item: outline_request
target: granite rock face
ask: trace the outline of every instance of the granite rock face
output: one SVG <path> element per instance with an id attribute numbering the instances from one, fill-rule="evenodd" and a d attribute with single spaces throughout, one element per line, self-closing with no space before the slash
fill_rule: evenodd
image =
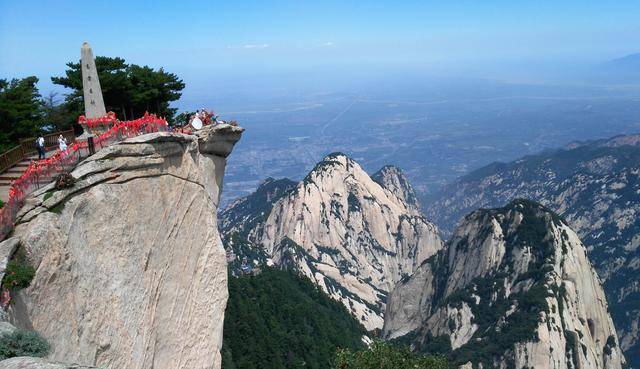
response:
<path id="1" fill-rule="evenodd" d="M 35 357 L 28 357 L 24 356 L 22 357 L 16 357 L 6 360 L 0 361 L 0 369 L 102 369 L 92 366 L 88 366 L 72 364 L 67 364 L 49 361 Z"/>
<path id="2" fill-rule="evenodd" d="M 53 362 L 48 361 L 43 359 L 30 357 L 17 357 L 15 358 L 7 359 L 0 362 L 0 368 L 3 369 L 101 369 L 96 367 L 90 366 L 82 366 L 74 364 L 68 364 Z"/>
<path id="3" fill-rule="evenodd" d="M 298 184 L 285 180 L 269 180 L 253 195 L 231 205 L 222 216 L 226 247 L 251 258 L 265 259 L 268 264 L 296 269 L 308 277 L 333 297 L 341 302 L 370 330 L 382 327 L 386 296 L 394 285 L 402 278 L 411 274 L 426 259 L 442 248 L 436 227 L 419 214 L 415 203 L 406 201 L 412 198 L 413 190 L 399 170 L 388 167 L 374 176 L 379 181 L 374 181 L 357 163 L 343 154 L 337 153 L 326 157 Z"/>
<path id="4" fill-rule="evenodd" d="M 579 236 L 587 248 L 589 258 L 602 281 L 623 350 L 632 367 L 640 368 L 640 232 L 640 135 L 627 135 L 589 142 L 575 143 L 563 149 L 525 157 L 509 163 L 495 163 L 475 171 L 446 186 L 434 202 L 429 203 L 426 215 L 436 223 L 445 234 L 450 234 L 460 218 L 474 209 L 502 206 L 515 198 L 527 198 L 539 202 L 563 216 Z"/>
<path id="5" fill-rule="evenodd" d="M 389 191 L 414 214 L 420 214 L 420 204 L 416 194 L 413 188 L 404 174 L 398 167 L 391 165 L 386 165 L 373 175 L 371 178 L 376 182 Z"/>
<path id="6" fill-rule="evenodd" d="M 444 347 L 457 366 L 471 362 L 477 368 L 621 368 L 625 362 L 599 278 L 588 260 L 586 250 L 574 231 L 556 214 L 538 204 L 524 200 L 516 200 L 503 208 L 475 211 L 464 218 L 443 250 L 420 266 L 413 276 L 399 283 L 390 296 L 385 317 L 384 337 L 403 341 L 419 351 L 428 352 Z"/>
<path id="7" fill-rule="evenodd" d="M 14 234 L 38 272 L 30 287 L 19 292 L 10 311 L 10 320 L 17 326 L 37 331 L 51 343 L 52 349 L 48 359 L 107 368 L 219 368 L 224 313 L 227 297 L 227 265 L 216 223 L 216 213 L 227 157 L 243 132 L 241 128 L 224 125 L 202 130 L 200 137 L 166 133 L 156 133 L 136 137 L 104 149 L 82 162 L 71 174 L 78 180 L 73 187 L 57 191 L 47 187 L 32 196 L 19 214 Z"/>

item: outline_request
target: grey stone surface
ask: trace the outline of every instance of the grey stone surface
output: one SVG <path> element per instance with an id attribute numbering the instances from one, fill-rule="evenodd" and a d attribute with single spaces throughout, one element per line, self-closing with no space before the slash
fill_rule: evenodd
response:
<path id="1" fill-rule="evenodd" d="M 202 137 L 153 132 L 106 148 L 83 162 L 71 174 L 78 179 L 74 187 L 35 197 L 29 200 L 30 208 L 17 221 L 15 236 L 25 248 L 37 273 L 30 287 L 19 292 L 9 312 L 11 321 L 17 326 L 37 331 L 52 344 L 49 360 L 112 368 L 151 369 L 196 368 L 200 369 L 219 368 L 223 321 L 227 297 L 227 276 L 226 259 L 216 226 L 217 205 L 226 163 L 226 158 L 198 151 Z M 225 140 L 226 130 L 209 136 L 226 149 L 210 148 L 215 152 L 229 150 L 239 137 L 234 135 Z"/>
<path id="2" fill-rule="evenodd" d="M 88 118 L 94 118 L 106 115 L 106 111 L 104 103 L 100 84 L 92 50 L 87 42 L 84 42 L 81 48 L 81 70 L 83 85 L 85 108 L 85 116 Z"/>
<path id="3" fill-rule="evenodd" d="M 39 358 L 29 357 L 16 357 L 0 361 L 0 369 L 98 369 L 100 368 L 89 366 L 81 366 L 74 364 L 67 364 L 52 362 Z"/>
<path id="4" fill-rule="evenodd" d="M 14 237 L 13 237 L 0 242 L 0 282 L 4 277 L 5 269 L 10 258 L 13 254 L 19 245 L 19 239 Z"/>
<path id="5" fill-rule="evenodd" d="M 9 334 L 13 333 L 16 329 L 17 328 L 13 325 L 7 322 L 0 322 L 0 336 L 4 335 L 5 334 Z"/>
<path id="6" fill-rule="evenodd" d="M 198 132 L 200 152 L 219 156 L 225 158 L 230 154 L 234 144 L 239 140 L 244 128 L 232 126 L 228 124 L 218 124 L 211 126 L 206 126 Z"/>

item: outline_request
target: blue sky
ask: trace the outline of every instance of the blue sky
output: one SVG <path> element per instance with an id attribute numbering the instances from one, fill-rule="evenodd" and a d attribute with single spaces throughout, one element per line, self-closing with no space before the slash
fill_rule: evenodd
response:
<path id="1" fill-rule="evenodd" d="M 410 68 L 437 71 L 499 69 L 504 65 L 569 63 L 595 63 L 640 51 L 640 2 L 636 0 L 596 1 L 507 1 L 497 0 L 475 1 L 283 1 L 97 1 L 93 0 L 71 1 L 0 0 L 0 78 L 36 75 L 44 79 L 63 72 L 65 63 L 79 58 L 79 49 L 83 41 L 89 41 L 97 55 L 120 56 L 131 62 L 165 68 L 189 80 L 272 74 L 302 73 L 314 69 L 353 71 Z"/>

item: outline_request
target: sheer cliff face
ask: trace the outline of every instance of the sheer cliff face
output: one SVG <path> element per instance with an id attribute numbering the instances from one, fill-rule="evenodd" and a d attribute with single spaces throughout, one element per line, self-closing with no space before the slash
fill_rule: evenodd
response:
<path id="1" fill-rule="evenodd" d="M 227 274 L 225 254 L 217 231 L 216 212 L 227 156 L 240 137 L 242 129 L 225 125 L 201 131 L 200 137 L 161 133 L 144 135 L 104 149 L 80 164 L 71 174 L 79 181 L 71 188 L 58 191 L 45 189 L 30 199 L 19 215 L 14 237 L 25 249 L 37 272 L 31 286 L 18 294 L 10 313 L 15 324 L 39 331 L 53 345 L 49 359 L 108 368 L 219 368 L 223 321 L 227 297 Z"/>
<path id="2" fill-rule="evenodd" d="M 585 248 L 574 232 L 555 214 L 538 204 L 518 199 L 502 209 L 478 210 L 465 217 L 444 249 L 421 265 L 413 276 L 399 283 L 390 297 L 385 318 L 384 336 L 411 344 L 417 351 L 447 351 L 459 366 L 470 362 L 483 367 L 515 368 L 621 368 L 624 361 L 599 279 L 588 261 Z"/>
<path id="3" fill-rule="evenodd" d="M 562 215 L 581 238 L 588 250 L 589 258 L 603 282 L 622 347 L 633 367 L 640 366 L 640 173 L 640 134 L 571 145 L 566 149 L 523 158 L 507 164 L 497 163 L 478 170 L 458 180 L 446 188 L 436 201 L 428 206 L 427 215 L 439 225 L 444 233 L 450 234 L 456 222 L 465 214 L 477 208 L 501 206 L 515 198 L 527 198 L 538 201 Z"/>
<path id="4" fill-rule="evenodd" d="M 238 229 L 238 222 L 224 221 L 224 228 L 232 247 L 235 236 L 237 250 L 238 235 L 243 235 L 245 247 L 263 250 L 265 257 L 275 265 L 295 267 L 313 280 L 332 296 L 341 301 L 369 329 L 381 328 L 386 296 L 395 283 L 405 275 L 411 274 L 418 265 L 442 247 L 435 227 L 421 216 L 413 204 L 407 204 L 407 195 L 414 192 L 397 169 L 376 174 L 379 181 L 375 181 L 354 161 L 342 154 L 332 154 L 316 165 L 303 181 L 294 186 L 289 185 L 286 191 L 274 192 L 277 201 L 262 208 L 266 211 L 255 222 L 256 216 L 238 216 L 239 206 L 246 206 L 246 201 L 240 201 L 225 212 L 223 219 L 247 219 L 251 224 L 250 229 Z"/>

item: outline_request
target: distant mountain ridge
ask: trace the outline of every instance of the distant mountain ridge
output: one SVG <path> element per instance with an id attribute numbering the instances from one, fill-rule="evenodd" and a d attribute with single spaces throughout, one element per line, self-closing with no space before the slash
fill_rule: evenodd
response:
<path id="1" fill-rule="evenodd" d="M 640 53 L 634 53 L 623 57 L 611 60 L 602 64 L 594 70 L 592 78 L 595 78 L 595 82 L 608 84 L 611 83 L 619 85 L 636 84 L 640 81 Z"/>
<path id="2" fill-rule="evenodd" d="M 583 141 L 579 141 L 573 142 L 563 148 L 563 149 L 568 150 L 583 146 L 600 147 L 618 147 L 628 145 L 632 146 L 636 146 L 640 145 L 640 134 L 633 134 L 629 135 L 617 135 L 609 138 L 594 140 Z"/>
<path id="3" fill-rule="evenodd" d="M 613 67 L 631 69 L 640 70 L 640 53 L 633 53 L 635 54 L 630 54 L 620 58 L 617 58 L 606 63 L 605 65 L 608 67 Z"/>
<path id="4" fill-rule="evenodd" d="M 526 198 L 538 201 L 565 217 L 568 223 L 579 235 L 589 251 L 589 258 L 603 281 L 610 305 L 610 309 L 617 328 L 621 346 L 632 366 L 640 366 L 640 345 L 639 338 L 640 312 L 640 135 L 623 135 L 606 139 L 571 144 L 564 149 L 524 157 L 509 163 L 494 163 L 470 173 L 444 188 L 434 202 L 427 205 L 426 213 L 440 228 L 444 234 L 450 235 L 457 221 L 464 215 L 478 208 L 489 208 L 501 206 L 516 198 Z"/>

